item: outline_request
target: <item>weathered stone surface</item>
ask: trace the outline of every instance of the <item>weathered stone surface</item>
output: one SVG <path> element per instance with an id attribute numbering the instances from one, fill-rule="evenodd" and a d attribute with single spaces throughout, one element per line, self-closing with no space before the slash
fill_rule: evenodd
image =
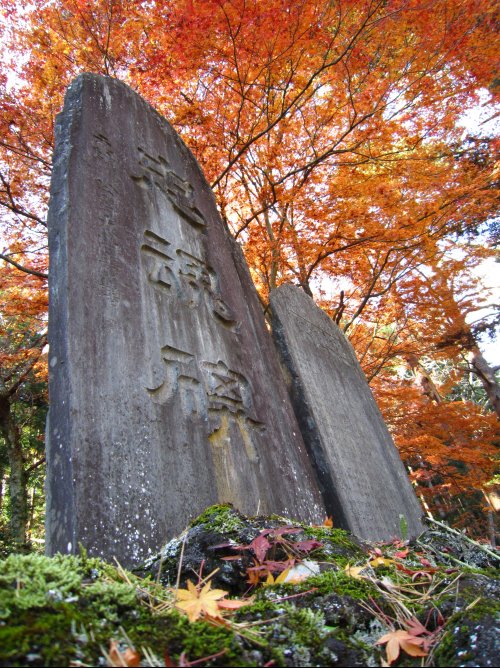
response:
<path id="1" fill-rule="evenodd" d="M 63 112 L 58 118 L 49 221 L 50 267 L 50 435 L 48 441 L 47 522 L 47 552 L 72 552 L 81 541 L 91 554 L 118 558 L 123 564 L 134 564 L 186 525 L 187 521 L 213 502 L 229 502 L 246 514 L 274 512 L 319 522 L 325 512 L 279 368 L 279 364 L 242 253 L 230 237 L 217 212 L 213 196 L 195 159 L 166 121 L 126 85 L 115 80 L 88 74 L 77 77 L 68 91 Z"/>
<path id="2" fill-rule="evenodd" d="M 323 311 L 298 287 L 285 285 L 272 292 L 273 330 L 302 432 L 316 469 L 327 511 L 333 515 L 334 523 L 364 539 L 381 540 L 400 535 L 400 515 L 404 515 L 408 524 L 408 536 L 414 536 L 423 530 L 420 520 L 422 512 L 401 460 L 391 438 L 352 348 L 339 329 Z"/>

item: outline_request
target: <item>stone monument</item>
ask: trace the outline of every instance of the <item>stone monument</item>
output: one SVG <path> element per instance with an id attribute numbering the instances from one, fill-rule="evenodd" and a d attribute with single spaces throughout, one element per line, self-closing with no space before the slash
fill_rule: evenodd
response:
<path id="1" fill-rule="evenodd" d="M 279 364 L 244 257 L 219 216 L 212 193 L 196 161 L 169 123 L 125 84 L 109 78 L 86 74 L 79 76 L 68 89 L 63 112 L 58 116 L 49 218 L 50 278 L 49 340 L 50 410 L 47 449 L 47 553 L 76 551 L 80 541 L 90 553 L 132 566 L 186 526 L 190 519 L 212 503 L 229 502 L 246 514 L 277 513 L 308 521 L 323 522 L 325 510 L 280 370 Z"/>
<path id="2" fill-rule="evenodd" d="M 311 458 L 314 463 L 327 511 L 333 518 L 334 525 L 342 527 L 367 540 L 383 540 L 402 535 L 402 523 L 407 525 L 408 536 L 417 536 L 423 529 L 420 519 L 422 511 L 400 458 L 351 346 L 337 326 L 301 288 L 285 284 L 271 293 L 271 306 L 273 314 L 273 330 L 295 409 Z"/>

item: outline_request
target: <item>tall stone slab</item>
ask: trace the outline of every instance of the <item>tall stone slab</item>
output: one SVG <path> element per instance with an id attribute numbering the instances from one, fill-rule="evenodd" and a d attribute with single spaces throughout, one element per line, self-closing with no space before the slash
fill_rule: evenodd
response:
<path id="1" fill-rule="evenodd" d="M 401 534 L 401 514 L 408 525 L 408 535 L 415 536 L 423 530 L 420 519 L 422 512 L 398 452 L 395 447 L 352 348 L 340 330 L 303 290 L 291 285 L 285 285 L 270 293 L 273 316 L 273 332 L 279 351 L 298 420 L 319 480 L 326 508 L 336 524 L 367 540 L 384 540 Z"/>
<path id="2" fill-rule="evenodd" d="M 169 124 L 132 90 L 117 80 L 86 74 L 77 78 L 68 90 L 63 111 L 58 118 L 49 219 L 50 271 L 50 422 L 47 452 L 47 553 L 75 551 L 80 541 L 91 554 L 118 558 L 122 564 L 130 565 L 150 554 L 210 503 L 229 502 L 246 514 L 273 512 L 318 522 L 326 514 L 279 368 L 279 364 L 244 258 L 219 217 L 213 196 L 195 159 Z"/>

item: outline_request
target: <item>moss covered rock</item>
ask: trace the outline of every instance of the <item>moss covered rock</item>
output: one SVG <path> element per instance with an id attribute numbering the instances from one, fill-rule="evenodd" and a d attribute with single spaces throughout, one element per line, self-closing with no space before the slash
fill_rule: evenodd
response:
<path id="1" fill-rule="evenodd" d="M 499 653 L 497 626 L 500 583 L 495 570 L 496 554 L 435 526 L 412 544 L 397 542 L 367 546 L 343 531 L 326 527 L 309 527 L 277 517 L 246 518 L 227 505 L 208 508 L 189 528 L 134 574 L 84 555 L 48 558 L 38 555 L 12 555 L 0 562 L 0 666 L 112 665 L 124 659 L 126 648 L 135 648 L 143 665 L 292 666 L 377 666 L 385 660 L 385 643 L 377 644 L 381 637 L 395 631 L 409 630 L 426 656 L 419 658 L 402 651 L 393 665 L 473 666 L 495 665 Z M 215 596 L 222 602 L 233 596 L 247 605 L 219 608 L 220 617 L 210 618 L 203 610 L 193 615 L 193 622 L 176 605 L 176 588 L 185 589 L 191 580 L 199 597 L 205 586 L 226 591 Z"/>

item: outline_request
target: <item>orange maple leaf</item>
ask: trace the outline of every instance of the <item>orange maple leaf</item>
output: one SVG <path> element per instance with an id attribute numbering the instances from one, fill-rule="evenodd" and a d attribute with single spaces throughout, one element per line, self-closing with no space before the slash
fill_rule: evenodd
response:
<path id="1" fill-rule="evenodd" d="M 193 584 L 191 580 L 187 581 L 187 589 L 178 589 L 176 595 L 177 598 L 176 607 L 186 613 L 190 621 L 194 622 L 203 615 L 207 615 L 214 618 L 221 617 L 221 613 L 217 601 L 227 595 L 229 592 L 219 589 L 215 589 L 211 590 L 211 581 L 207 582 L 201 590 Z"/>
<path id="2" fill-rule="evenodd" d="M 139 653 L 133 648 L 128 648 L 123 652 L 120 651 L 118 644 L 115 640 L 111 640 L 109 652 L 107 656 L 107 664 L 112 668 L 118 667 L 127 668 L 135 668 L 139 666 L 141 658 Z"/>
<path id="3" fill-rule="evenodd" d="M 252 604 L 255 601 L 253 596 L 245 600 L 235 599 L 221 600 L 217 602 L 218 607 L 222 609 L 232 610 L 236 610 L 242 607 Z"/>
<path id="4" fill-rule="evenodd" d="M 389 665 L 393 663 L 399 656 L 401 649 L 411 656 L 425 656 L 429 653 L 420 646 L 425 643 L 425 639 L 416 637 L 407 631 L 403 630 L 395 630 L 386 634 L 379 639 L 376 644 L 386 644 L 386 654 Z"/>

